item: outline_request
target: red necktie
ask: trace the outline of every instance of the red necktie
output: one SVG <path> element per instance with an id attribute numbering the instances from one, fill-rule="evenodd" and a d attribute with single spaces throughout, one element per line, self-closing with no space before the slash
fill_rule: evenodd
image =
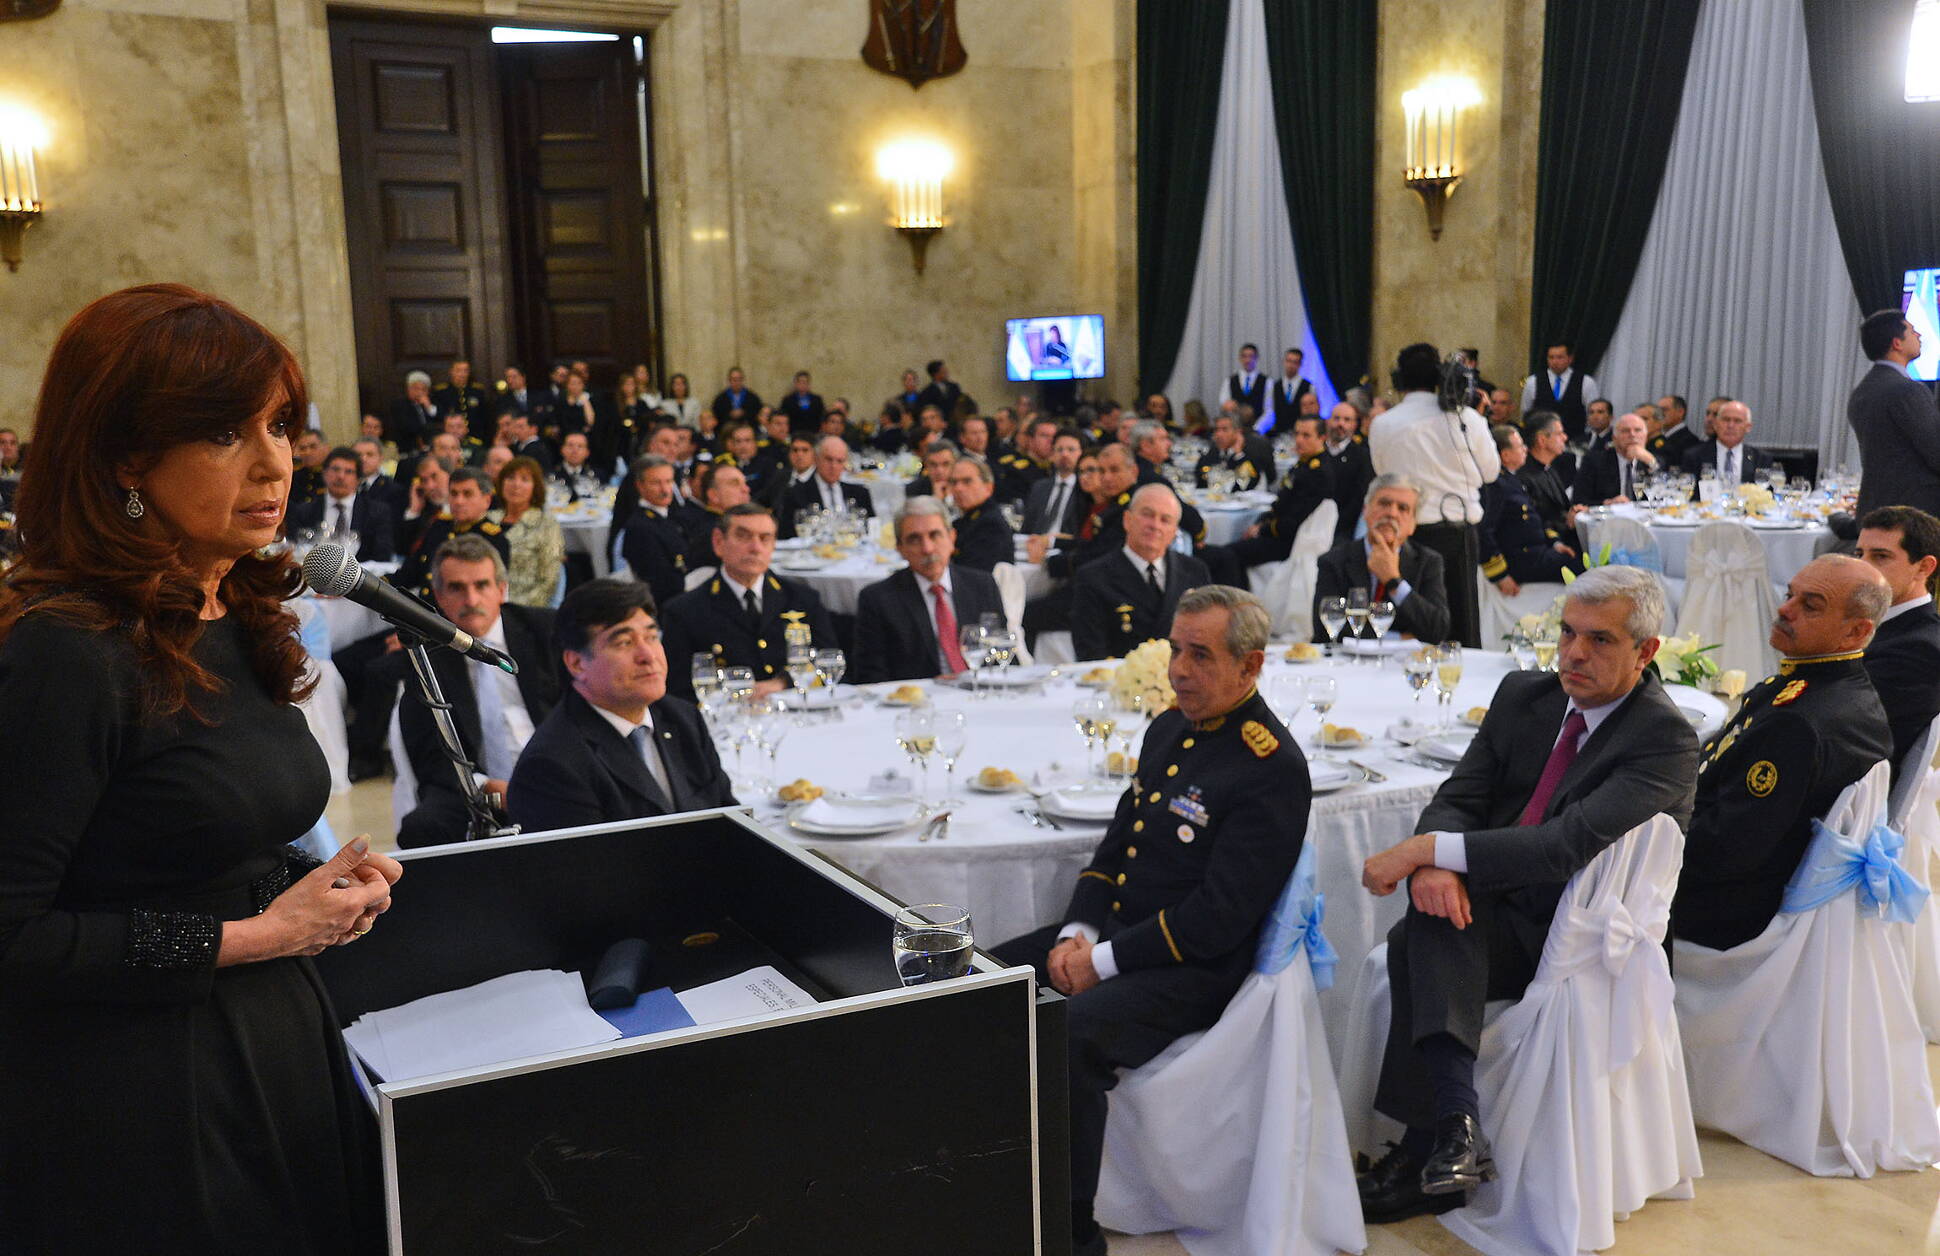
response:
<path id="1" fill-rule="evenodd" d="M 937 583 L 932 585 L 935 608 L 936 629 L 945 662 L 951 674 L 960 674 L 968 669 L 958 641 L 958 629 L 952 606 L 943 586 Z"/>
<path id="2" fill-rule="evenodd" d="M 1552 750 L 1533 793 L 1518 822 L 1518 826 L 1530 826 L 1541 822 L 1551 799 L 1568 769 L 1577 757 L 1579 740 L 1588 725 L 1581 711 L 1572 709 L 1564 723 L 1558 740 Z"/>

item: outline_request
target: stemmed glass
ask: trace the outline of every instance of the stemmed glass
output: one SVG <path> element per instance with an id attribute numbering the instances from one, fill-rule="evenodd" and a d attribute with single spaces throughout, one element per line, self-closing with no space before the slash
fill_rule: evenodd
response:
<path id="1" fill-rule="evenodd" d="M 1001 685 L 1010 666 L 1015 659 L 1017 650 L 1017 634 L 1005 624 L 1001 624 L 996 630 L 986 630 L 986 660 L 998 668 Z"/>
<path id="2" fill-rule="evenodd" d="M 1323 728 L 1326 716 L 1333 707 L 1337 699 L 1337 681 L 1331 676 L 1314 676 L 1306 679 L 1305 693 L 1307 705 L 1314 711 L 1320 722 L 1316 729 L 1315 748 L 1324 748 Z"/>
<path id="3" fill-rule="evenodd" d="M 808 709 L 811 687 L 818 674 L 812 647 L 806 643 L 788 645 L 785 667 L 799 696 L 799 711 L 804 720 Z"/>
<path id="4" fill-rule="evenodd" d="M 1463 672 L 1463 660 L 1462 645 L 1452 642 L 1439 646 L 1434 677 L 1438 703 L 1442 710 L 1441 728 L 1445 731 L 1453 728 L 1452 717 L 1452 701 Z"/>
<path id="5" fill-rule="evenodd" d="M 790 723 L 786 707 L 780 699 L 763 699 L 752 703 L 749 720 L 752 740 L 758 751 L 766 752 L 768 772 L 760 791 L 764 796 L 773 792 L 779 783 L 776 768 L 776 762 L 779 746 L 788 734 Z"/>
<path id="6" fill-rule="evenodd" d="M 974 624 L 963 624 L 959 631 L 959 642 L 961 653 L 972 674 L 972 698 L 981 697 L 981 673 L 986 662 L 987 644 L 987 630 L 980 621 Z"/>
<path id="7" fill-rule="evenodd" d="M 844 652 L 838 648 L 815 649 L 812 654 L 813 669 L 830 693 L 832 703 L 835 697 L 835 690 L 846 670 L 846 658 Z"/>
<path id="8" fill-rule="evenodd" d="M 962 977 L 970 971 L 973 943 L 970 913 L 966 909 L 950 904 L 926 904 L 899 909 L 893 920 L 892 954 L 899 978 L 905 987 Z"/>
<path id="9" fill-rule="evenodd" d="M 1418 709 L 1422 692 L 1428 687 L 1433 678 L 1437 663 L 1434 646 L 1424 646 L 1405 655 L 1403 662 L 1404 674 L 1413 693 L 1413 708 Z"/>
<path id="10" fill-rule="evenodd" d="M 1111 708 L 1110 700 L 1098 694 L 1087 694 L 1074 702 L 1069 713 L 1086 743 L 1086 775 L 1088 779 L 1095 774 L 1092 765 L 1092 750 L 1101 738 L 1101 724 L 1110 718 Z"/>
<path id="11" fill-rule="evenodd" d="M 957 764 L 967 746 L 967 715 L 959 710 L 934 712 L 935 751 L 946 767 L 946 792 L 939 805 L 947 808 L 961 805 L 962 801 L 954 792 L 954 775 Z"/>
<path id="12" fill-rule="evenodd" d="M 911 708 L 898 713 L 894 725 L 895 737 L 900 747 L 921 770 L 921 781 L 918 803 L 919 814 L 927 814 L 930 809 L 928 802 L 928 760 L 936 749 L 935 713 L 930 708 Z"/>
<path id="13" fill-rule="evenodd" d="M 708 695 L 719 690 L 724 680 L 722 669 L 716 662 L 713 655 L 707 652 L 697 652 L 691 656 L 691 676 L 697 702 L 704 705 Z"/>
<path id="14" fill-rule="evenodd" d="M 1393 625 L 1397 613 L 1395 605 L 1391 600 L 1382 599 L 1371 602 L 1368 608 L 1368 624 L 1373 629 L 1374 638 L 1377 643 L 1383 640 Z"/>
<path id="15" fill-rule="evenodd" d="M 1339 644 L 1342 634 L 1348 624 L 1348 605 L 1346 597 L 1329 597 L 1319 601 L 1319 616 L 1321 624 L 1329 640 L 1328 652 L 1331 656 L 1335 645 Z"/>
<path id="16" fill-rule="evenodd" d="M 1540 632 L 1533 638 L 1531 644 L 1537 669 L 1547 672 L 1554 670 L 1557 655 L 1558 643 L 1554 632 L 1546 630 Z"/>
<path id="17" fill-rule="evenodd" d="M 1358 643 L 1362 642 L 1370 614 L 1368 590 L 1356 588 L 1349 591 L 1346 612 L 1349 633 Z"/>

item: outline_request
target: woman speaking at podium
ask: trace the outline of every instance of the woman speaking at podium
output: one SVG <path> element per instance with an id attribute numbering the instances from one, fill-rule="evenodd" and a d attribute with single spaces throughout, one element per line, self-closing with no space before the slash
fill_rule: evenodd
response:
<path id="1" fill-rule="evenodd" d="M 0 1183 L 0 1252 L 364 1253 L 381 1250 L 383 1226 L 374 1130 L 310 956 L 374 928 L 401 866 L 354 843 L 319 868 L 288 847 L 321 813 L 329 790 L 325 762 L 293 700 L 303 695 L 304 657 L 283 602 L 299 585 L 291 559 L 257 553 L 276 539 L 292 480 L 291 439 L 308 406 L 300 368 L 276 337 L 224 301 L 175 285 L 154 285 L 117 292 L 87 305 L 60 334 L 46 371 L 17 507 L 23 554 L 0 591 Z"/>

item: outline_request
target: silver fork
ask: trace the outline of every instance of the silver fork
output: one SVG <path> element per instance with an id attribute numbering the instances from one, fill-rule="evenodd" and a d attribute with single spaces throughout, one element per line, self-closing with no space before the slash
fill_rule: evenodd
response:
<path id="1" fill-rule="evenodd" d="M 1383 783 L 1389 780 L 1387 776 L 1355 760 L 1348 759 L 1344 761 L 1351 766 L 1363 772 L 1368 782 L 1373 783 Z"/>
<path id="2" fill-rule="evenodd" d="M 931 817 L 919 833 L 918 838 L 919 842 L 928 842 L 933 836 L 938 840 L 943 840 L 947 835 L 948 820 L 951 814 L 949 811 L 943 811 Z"/>
<path id="3" fill-rule="evenodd" d="M 1018 806 L 1013 810 L 1031 822 L 1033 826 L 1040 829 L 1046 827 L 1044 819 L 1034 809 Z"/>

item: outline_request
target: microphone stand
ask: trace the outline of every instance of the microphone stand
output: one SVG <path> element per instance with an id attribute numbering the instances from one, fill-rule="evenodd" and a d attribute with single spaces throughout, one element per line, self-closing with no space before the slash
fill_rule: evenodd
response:
<path id="1" fill-rule="evenodd" d="M 401 642 L 407 643 L 406 650 L 422 698 L 443 741 L 443 749 L 455 772 L 468 815 L 466 841 L 516 835 L 520 832 L 520 825 L 500 823 L 498 815 L 474 778 L 476 766 L 465 756 L 451 712 L 451 705 L 445 698 L 430 661 L 428 644 L 423 637 L 400 627 L 395 629 Z"/>

